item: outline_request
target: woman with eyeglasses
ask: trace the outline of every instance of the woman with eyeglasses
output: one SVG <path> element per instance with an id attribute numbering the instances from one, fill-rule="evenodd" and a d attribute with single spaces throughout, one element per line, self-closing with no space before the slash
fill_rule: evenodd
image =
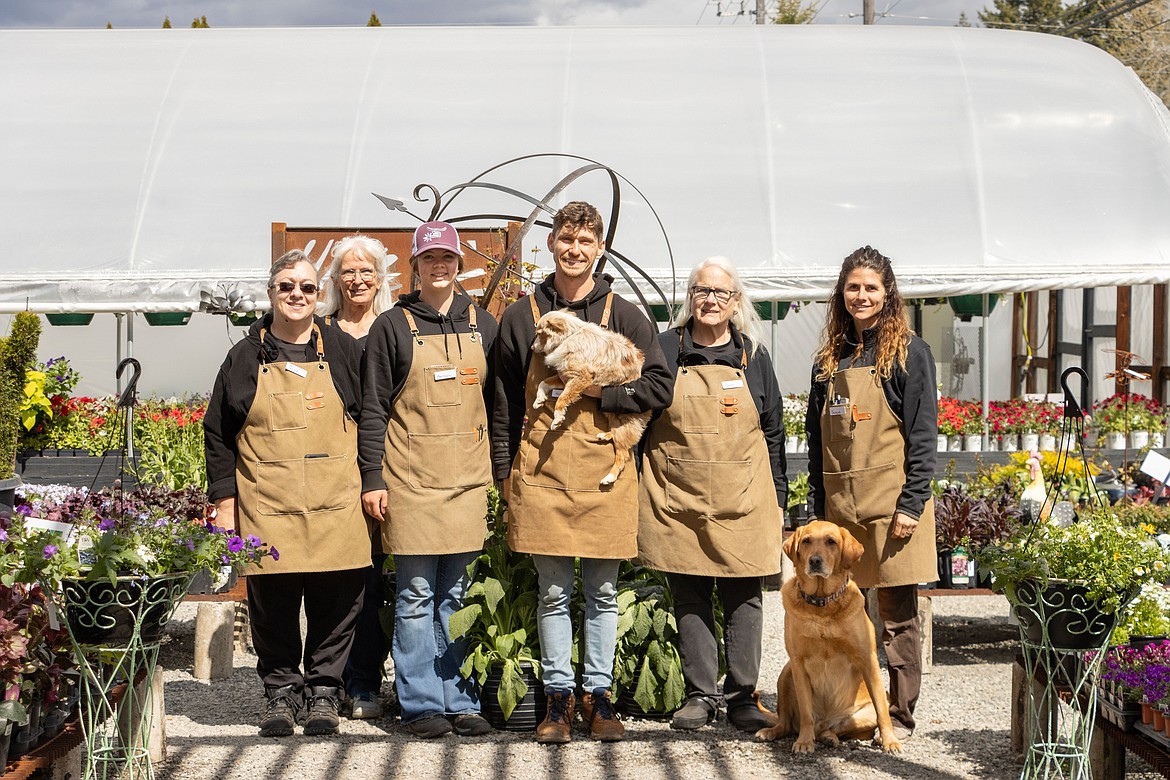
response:
<path id="1" fill-rule="evenodd" d="M 289 736 L 304 708 L 305 735 L 337 734 L 342 677 L 361 603 L 365 571 L 369 566 L 369 536 L 360 501 L 360 476 L 357 463 L 357 421 L 361 411 L 360 348 L 351 336 L 314 316 L 318 298 L 317 271 L 302 251 L 292 250 L 272 265 L 267 289 L 272 310 L 228 354 L 217 375 L 204 423 L 209 494 L 221 526 L 233 525 L 241 535 L 254 535 L 279 551 L 259 569 L 246 572 L 252 636 L 267 702 L 260 724 L 260 736 Z M 299 615 L 303 604 L 308 631 L 302 645 Z"/>
<path id="2" fill-rule="evenodd" d="M 449 617 L 461 608 L 471 582 L 468 568 L 482 551 L 486 532 L 487 497 L 492 478 L 486 412 L 491 385 L 487 361 L 498 331 L 493 316 L 456 288 L 456 277 L 463 268 L 463 253 L 456 228 L 445 222 L 427 222 L 414 232 L 410 264 L 417 288 L 376 319 L 368 337 L 363 375 L 364 406 L 359 438 L 363 506 L 369 515 L 382 521 L 382 547 L 394 556 L 397 588 L 392 650 L 401 721 L 410 733 L 421 738 L 483 735 L 492 729 L 481 713 L 476 683 L 460 675 L 467 641 L 451 639 Z"/>
<path id="3" fill-rule="evenodd" d="M 751 734 L 768 725 L 756 688 L 762 651 L 762 579 L 781 570 L 782 517 L 787 493 L 781 394 L 769 355 L 752 332 L 760 322 L 732 261 L 716 256 L 698 263 L 689 274 L 687 299 L 669 329 L 659 336 L 664 354 L 676 372 L 673 403 L 651 422 L 644 445 L 638 541 L 640 563 L 667 573 L 677 621 L 687 700 L 672 718 L 672 729 L 694 730 L 717 719 L 722 703 L 733 726 Z M 721 697 L 718 690 L 719 652 L 712 598 L 717 587 L 722 601 L 727 670 Z"/>
<path id="4" fill-rule="evenodd" d="M 329 265 L 321 277 L 322 286 L 318 308 L 327 323 L 343 330 L 357 340 L 363 350 L 370 329 L 377 316 L 393 306 L 392 292 L 401 287 L 387 270 L 394 260 L 378 240 L 364 235 L 351 235 L 337 242 L 331 252 Z M 367 516 L 371 542 L 371 565 L 366 571 L 363 605 L 354 634 L 353 646 L 345 667 L 344 680 L 348 715 L 354 719 L 372 719 L 382 717 L 383 711 L 379 698 L 384 665 L 390 649 L 378 613 L 385 604 L 384 569 L 388 556 L 383 552 L 379 522 Z"/>
<path id="5" fill-rule="evenodd" d="M 937 397 L 934 360 L 929 345 L 912 332 L 889 258 L 867 245 L 853 252 L 844 260 L 828 306 L 822 342 L 814 357 L 806 429 L 809 446 L 809 484 L 814 517 L 839 523 L 863 544 L 865 552 L 851 572 L 858 587 L 875 589 L 890 682 L 889 710 L 896 736 L 903 741 L 912 734 L 921 678 L 921 634 L 918 615 L 918 583 L 936 579 L 935 530 L 931 486 L 936 463 Z"/>

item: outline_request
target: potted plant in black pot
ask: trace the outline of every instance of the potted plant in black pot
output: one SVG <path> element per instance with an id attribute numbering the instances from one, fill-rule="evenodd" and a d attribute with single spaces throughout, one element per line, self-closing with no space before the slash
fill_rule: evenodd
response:
<path id="1" fill-rule="evenodd" d="M 935 497 L 935 515 L 939 565 L 940 588 L 991 587 L 986 571 L 981 576 L 975 565 L 975 555 L 984 546 L 1007 539 L 1020 525 L 1022 513 L 1008 483 L 996 483 L 985 493 L 972 492 L 960 483 L 951 483 Z"/>
<path id="2" fill-rule="evenodd" d="M 685 686 L 678 644 L 678 631 L 669 590 L 665 576 L 657 571 L 626 562 L 620 571 L 617 598 L 619 612 L 613 686 L 617 703 L 628 714 L 656 717 L 664 716 L 677 710 L 685 700 Z"/>
<path id="3" fill-rule="evenodd" d="M 460 672 L 467 679 L 475 678 L 481 687 L 482 714 L 496 730 L 531 731 L 544 719 L 546 703 L 540 678 L 540 655 L 537 624 L 538 575 L 531 556 L 512 552 L 508 547 L 502 507 L 497 491 L 490 487 L 488 515 L 490 533 L 482 553 L 469 568 L 473 577 L 463 608 L 451 615 L 449 626 L 452 638 L 466 638 L 466 656 Z"/>

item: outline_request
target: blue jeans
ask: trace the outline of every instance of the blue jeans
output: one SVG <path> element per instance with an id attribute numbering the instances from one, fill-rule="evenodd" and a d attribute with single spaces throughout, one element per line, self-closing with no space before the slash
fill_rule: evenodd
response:
<path id="1" fill-rule="evenodd" d="M 479 713 L 480 709 L 476 684 L 460 676 L 459 669 L 465 659 L 465 640 L 451 641 L 449 629 L 449 616 L 464 606 L 464 599 L 471 582 L 466 569 L 478 555 L 478 551 L 443 555 L 395 555 L 397 585 L 395 626 L 392 647 L 395 670 L 395 679 L 403 724 L 434 715 Z"/>
<path id="2" fill-rule="evenodd" d="M 576 687 L 572 659 L 573 626 L 570 614 L 570 604 L 575 582 L 574 557 L 533 555 L 539 578 L 538 625 L 542 656 L 542 680 L 547 690 L 571 691 Z M 582 652 L 584 669 L 583 684 L 585 692 L 611 688 L 617 635 L 618 609 L 616 600 L 619 560 L 581 558 L 582 585 L 585 604 L 584 635 Z"/>

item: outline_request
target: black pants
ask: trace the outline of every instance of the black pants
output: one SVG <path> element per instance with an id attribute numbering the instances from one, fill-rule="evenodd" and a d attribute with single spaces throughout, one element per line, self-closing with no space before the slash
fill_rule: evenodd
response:
<path id="1" fill-rule="evenodd" d="M 293 685 L 298 697 L 306 686 L 341 687 L 344 667 L 352 644 L 354 628 L 361 607 L 366 569 L 311 573 L 258 574 L 246 577 L 253 643 L 258 657 L 257 671 L 266 688 Z M 299 613 L 303 602 L 307 621 L 307 631 L 302 648 Z"/>
<path id="2" fill-rule="evenodd" d="M 915 726 L 914 711 L 920 693 L 922 640 L 918 614 L 918 588 L 916 584 L 877 589 L 877 603 L 879 616 L 882 626 L 882 641 L 887 658 L 890 684 L 889 699 L 889 710 L 891 718 L 912 730 Z"/>
<path id="3" fill-rule="evenodd" d="M 389 653 L 389 646 L 379 613 L 385 604 L 384 581 L 384 566 L 388 556 L 377 552 L 373 557 L 373 566 L 364 570 L 365 589 L 360 613 L 356 623 L 352 647 L 344 671 L 345 691 L 352 697 L 378 693 L 381 688 L 384 664 Z"/>
<path id="4" fill-rule="evenodd" d="M 756 690 L 762 650 L 762 577 L 720 578 L 670 573 L 668 578 L 674 603 L 680 641 L 680 652 L 688 697 L 699 695 L 716 697 L 719 670 L 717 636 L 712 604 L 713 591 L 717 586 L 723 604 L 724 640 L 727 662 L 727 671 L 722 691 L 729 707 L 749 699 Z"/>

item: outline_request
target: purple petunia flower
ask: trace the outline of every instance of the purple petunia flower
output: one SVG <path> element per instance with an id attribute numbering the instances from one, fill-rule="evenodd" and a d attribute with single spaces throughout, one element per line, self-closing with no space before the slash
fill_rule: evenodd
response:
<path id="1" fill-rule="evenodd" d="M 237 536 L 233 536 L 229 539 L 227 547 L 229 551 L 233 553 L 241 551 L 244 547 L 244 540 Z"/>
<path id="2" fill-rule="evenodd" d="M 0 529 L 0 541 L 8 541 L 9 537 L 7 531 L 3 529 Z"/>
<path id="3" fill-rule="evenodd" d="M 221 558 L 223 565 L 230 565 L 230 561 L 229 557 L 225 554 L 221 556 Z"/>
<path id="4" fill-rule="evenodd" d="M 193 552 L 194 552 L 195 548 L 195 545 L 193 540 L 188 539 L 186 543 L 186 548 Z"/>
<path id="5" fill-rule="evenodd" d="M 46 546 L 43 550 L 43 555 L 46 560 L 51 559 L 58 551 L 58 546 L 51 544 Z"/>
<path id="6" fill-rule="evenodd" d="M 27 517 L 32 515 L 33 510 L 31 506 L 22 504 L 15 508 L 17 513 Z"/>
<path id="7" fill-rule="evenodd" d="M 115 521 L 111 518 L 104 518 L 99 522 L 97 527 L 101 531 L 108 531 L 112 529 L 115 525 Z"/>
<path id="8" fill-rule="evenodd" d="M 273 560 L 274 561 L 278 561 L 280 557 L 278 550 L 274 547 L 270 547 L 269 552 Z"/>
<path id="9" fill-rule="evenodd" d="M 262 545 L 262 540 L 254 535 L 249 534 L 246 538 L 249 544 L 254 547 L 258 547 Z"/>

